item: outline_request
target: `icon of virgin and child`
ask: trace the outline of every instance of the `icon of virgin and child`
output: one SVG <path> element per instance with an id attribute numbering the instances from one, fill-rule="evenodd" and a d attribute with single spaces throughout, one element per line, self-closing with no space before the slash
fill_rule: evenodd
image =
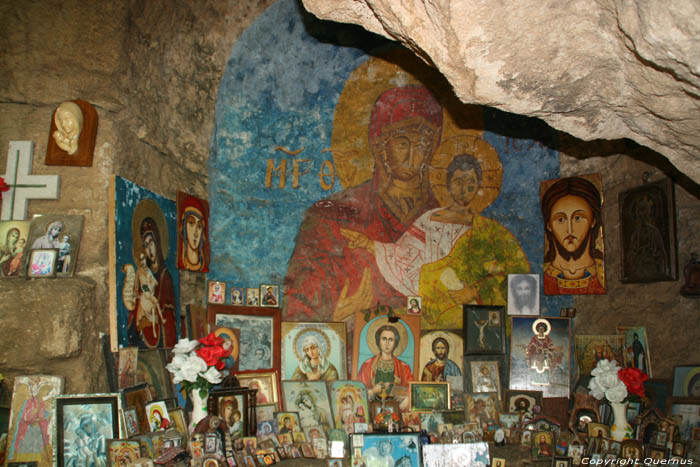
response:
<path id="1" fill-rule="evenodd" d="M 152 199 L 144 199 L 135 208 L 132 219 L 133 253 L 137 265 L 127 264 L 121 267 L 126 275 L 122 295 L 124 305 L 128 311 L 127 330 L 129 344 L 143 348 L 172 347 L 177 341 L 176 309 L 175 300 L 174 282 L 165 262 L 168 249 L 168 233 L 163 212 Z"/>
<path id="2" fill-rule="evenodd" d="M 443 142 L 443 107 L 425 86 L 410 85 L 384 90 L 374 104 L 369 121 L 368 140 L 374 163 L 371 179 L 340 191 L 308 208 L 298 233 L 285 280 L 287 319 L 320 316 L 339 321 L 345 320 L 355 312 L 381 304 L 397 309 L 404 307 L 408 296 L 423 296 L 422 328 L 445 328 L 462 319 L 462 304 L 505 304 L 507 297 L 507 273 L 529 273 L 529 263 L 516 238 L 499 222 L 479 214 L 499 194 L 502 169 L 495 149 L 483 140 L 464 131 Z"/>

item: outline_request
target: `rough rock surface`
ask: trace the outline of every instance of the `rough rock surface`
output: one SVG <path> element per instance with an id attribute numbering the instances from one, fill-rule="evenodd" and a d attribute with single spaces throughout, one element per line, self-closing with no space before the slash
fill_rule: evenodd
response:
<path id="1" fill-rule="evenodd" d="M 558 129 L 585 140 L 629 138 L 664 155 L 696 182 L 700 182 L 700 111 L 700 4 L 693 0 L 642 0 L 634 2 L 619 0 L 577 0 L 570 2 L 531 0 L 508 2 L 409 0 L 303 0 L 304 6 L 319 18 L 362 25 L 368 30 L 398 41 L 435 66 L 445 75 L 462 101 L 487 105 L 523 115 L 539 117 Z"/>

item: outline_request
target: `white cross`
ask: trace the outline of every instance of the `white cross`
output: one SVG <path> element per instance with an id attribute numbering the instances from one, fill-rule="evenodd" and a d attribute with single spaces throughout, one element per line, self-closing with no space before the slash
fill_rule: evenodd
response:
<path id="1" fill-rule="evenodd" d="M 1 176 L 10 187 L 8 191 L 0 193 L 2 197 L 2 210 L 0 220 L 21 220 L 26 219 L 28 199 L 58 199 L 59 175 L 30 175 L 33 160 L 34 146 L 33 141 L 10 141 L 9 146 L 6 173 Z"/>

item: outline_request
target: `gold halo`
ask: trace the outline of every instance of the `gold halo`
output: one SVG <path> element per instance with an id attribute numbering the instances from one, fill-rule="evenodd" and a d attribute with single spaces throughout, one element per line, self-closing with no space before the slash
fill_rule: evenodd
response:
<path id="1" fill-rule="evenodd" d="M 156 411 L 160 414 L 162 420 L 163 419 L 167 419 L 162 407 L 159 405 L 153 405 L 149 411 L 149 422 L 152 420 L 153 416 Z"/>
<path id="2" fill-rule="evenodd" d="M 326 357 L 330 354 L 331 350 L 331 344 L 328 336 L 324 333 L 319 328 L 313 327 L 315 328 L 306 328 L 302 331 L 298 333 L 294 340 L 293 345 L 293 349 L 298 361 L 302 361 L 304 356 L 303 353 L 303 348 L 300 355 L 297 345 L 302 340 L 300 336 L 307 334 L 312 333 L 321 337 L 322 344 L 325 343 L 326 349 L 324 355 Z M 318 351 L 322 352 L 323 348 Z"/>
<path id="3" fill-rule="evenodd" d="M 235 334 L 232 329 L 225 327 L 218 327 L 213 333 L 219 338 L 221 334 L 225 334 L 232 337 L 231 341 L 232 345 L 231 350 L 229 354 L 233 357 L 236 362 L 238 361 L 239 351 L 239 344 L 236 338 Z"/>
<path id="4" fill-rule="evenodd" d="M 448 358 L 451 356 L 456 358 L 451 358 L 463 372 L 463 364 L 461 356 L 463 351 L 463 339 L 455 333 L 450 331 L 435 330 L 428 332 L 422 336 L 420 340 L 421 344 L 420 363 L 421 370 L 433 357 L 432 348 L 432 342 L 439 337 L 446 339 L 450 346 L 450 353 L 448 354 Z M 425 352 L 421 351 L 425 348 Z"/>
<path id="5" fill-rule="evenodd" d="M 163 261 L 166 262 L 169 244 L 169 235 L 165 218 L 162 210 L 154 200 L 149 198 L 141 200 L 135 208 L 132 217 L 132 251 L 135 264 L 139 264 L 138 259 L 140 254 L 143 250 L 140 229 L 142 221 L 147 217 L 151 217 L 155 222 L 158 228 L 160 239 L 160 244 Z"/>
<path id="6" fill-rule="evenodd" d="M 367 330 L 366 339 L 370 350 L 374 355 L 378 355 L 380 351 L 376 343 L 375 336 L 376 330 L 380 327 L 385 324 L 395 327 L 399 335 L 399 342 L 393 353 L 394 357 L 397 357 L 403 353 L 407 345 L 408 334 L 405 323 L 400 319 L 395 323 L 390 323 L 388 317 L 384 316 L 375 319 L 368 327 Z"/>
<path id="7" fill-rule="evenodd" d="M 381 94 L 388 89 L 410 85 L 433 84 L 441 78 L 434 76 L 434 71 L 413 54 L 403 50 L 391 52 L 382 57 L 372 57 L 355 69 L 348 77 L 335 109 L 331 139 L 331 147 L 336 175 L 344 189 L 358 185 L 370 179 L 374 171 L 375 160 L 369 145 L 368 130 L 373 106 Z M 482 135 L 483 121 L 481 108 L 477 106 L 469 106 L 459 103 L 456 98 L 450 105 L 457 108 L 461 124 L 455 121 L 453 114 L 443 105 L 442 139 L 464 134 Z M 439 90 L 440 97 L 445 97 Z"/>
<path id="8" fill-rule="evenodd" d="M 533 333 L 537 335 L 538 334 L 536 329 L 538 325 L 538 324 L 543 323 L 547 326 L 547 329 L 544 334 L 546 337 L 551 331 L 551 325 L 549 321 L 545 319 L 538 319 L 533 322 L 532 329 Z"/>
<path id="9" fill-rule="evenodd" d="M 700 373 L 700 367 L 698 367 L 693 369 L 686 375 L 683 386 L 683 392 L 685 397 L 693 397 L 688 393 L 689 385 L 693 377 L 699 373 Z"/>
<path id="10" fill-rule="evenodd" d="M 499 195 L 503 176 L 503 168 L 497 152 L 491 145 L 478 136 L 463 134 L 443 140 L 436 150 L 429 168 L 429 178 L 432 191 L 441 206 L 450 206 L 453 201 L 447 187 L 447 168 L 456 155 L 467 153 L 473 155 L 480 165 L 482 178 L 478 192 L 470 204 L 472 211 L 478 213 L 491 204 Z"/>

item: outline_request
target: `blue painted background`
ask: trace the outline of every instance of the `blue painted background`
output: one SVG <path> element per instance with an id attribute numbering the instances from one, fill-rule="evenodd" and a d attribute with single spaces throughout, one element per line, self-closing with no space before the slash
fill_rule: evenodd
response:
<path id="1" fill-rule="evenodd" d="M 320 152 L 330 147 L 334 109 L 349 74 L 369 58 L 372 47 L 386 47 L 386 41 L 356 27 L 320 21 L 303 12 L 295 0 L 280 0 L 259 17 L 234 44 L 219 90 L 209 166 L 209 196 L 211 207 L 211 268 L 208 279 L 226 281 L 230 286 L 257 287 L 262 283 L 282 283 L 293 248 L 296 234 L 306 209 L 314 202 L 342 189 L 338 179 L 330 192 L 321 188 L 318 173 L 324 160 L 331 158 L 331 152 Z M 482 213 L 502 223 L 518 238 L 530 262 L 533 273 L 542 273 L 544 235 L 539 207 L 539 182 L 559 176 L 559 162 L 553 130 L 541 122 L 486 108 L 484 112 L 485 138 L 499 153 L 504 171 L 500 197 Z M 277 167 L 282 159 L 288 160 L 286 187 L 280 190 L 276 173 L 271 188 L 265 188 L 267 161 L 272 157 Z M 292 189 L 291 162 L 295 158 L 311 159 L 308 174 L 302 177 L 298 189 Z M 541 305 L 549 314 L 558 316 L 560 307 L 574 306 L 572 297 L 542 297 Z M 281 145 L 293 151 L 305 148 L 298 156 L 290 156 L 274 149 Z"/>

